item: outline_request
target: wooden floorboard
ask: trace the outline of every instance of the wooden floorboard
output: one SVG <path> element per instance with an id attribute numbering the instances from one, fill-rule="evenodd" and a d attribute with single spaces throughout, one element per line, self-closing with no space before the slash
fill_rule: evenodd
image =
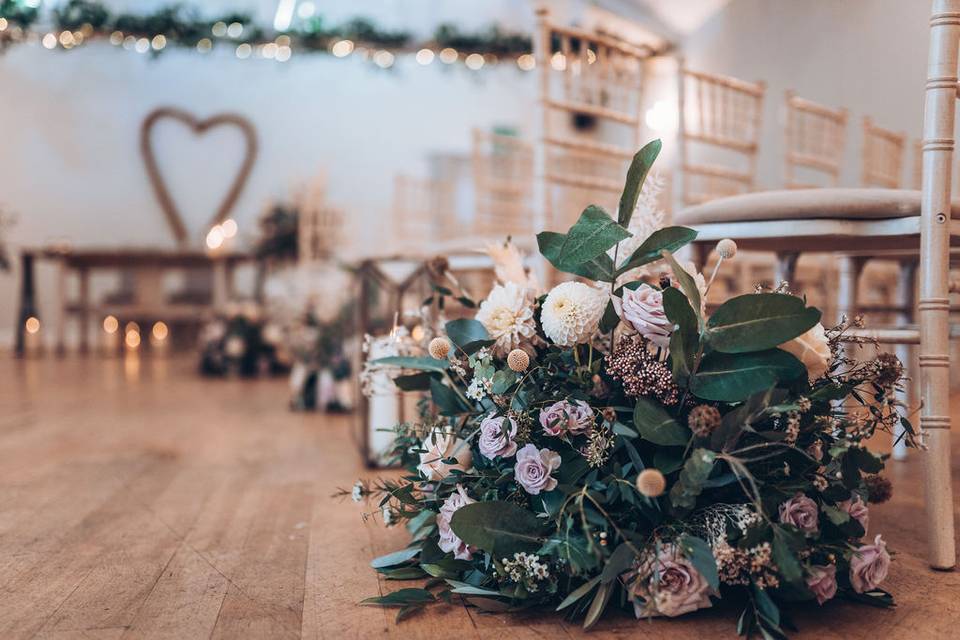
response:
<path id="1" fill-rule="evenodd" d="M 189 359 L 138 360 L 51 359 L 0 362 L 0 639 L 259 638 L 345 639 L 350 638 L 562 639 L 587 637 L 578 625 L 546 612 L 493 617 L 460 604 L 431 608 L 396 626 L 393 610 L 356 606 L 362 598 L 417 584 L 385 580 L 369 569 L 369 559 L 405 545 L 405 532 L 362 520 L 363 506 L 331 496 L 337 487 L 349 487 L 357 477 L 375 477 L 362 469 L 349 437 L 349 418 L 287 412 L 284 380 L 213 380 L 198 377 Z M 890 474 L 895 483 L 895 500 L 871 510 L 871 532 L 882 532 L 897 556 L 887 585 L 900 604 L 888 612 L 840 602 L 794 611 L 800 638 L 872 640 L 960 637 L 960 573 L 929 571 L 923 557 L 923 510 L 917 455 L 906 463 L 891 463 Z M 589 637 L 595 639 L 649 637 L 699 640 L 732 636 L 735 612 L 719 607 L 681 619 L 638 622 L 625 614 L 607 617 Z"/>

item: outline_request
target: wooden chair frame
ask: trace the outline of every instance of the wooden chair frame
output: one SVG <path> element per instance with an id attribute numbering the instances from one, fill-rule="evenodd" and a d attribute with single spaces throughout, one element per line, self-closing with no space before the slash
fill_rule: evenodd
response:
<path id="1" fill-rule="evenodd" d="M 791 91 L 787 91 L 785 97 L 787 120 L 785 130 L 786 151 L 784 184 L 787 189 L 823 186 L 800 181 L 798 177 L 798 169 L 812 170 L 825 175 L 828 186 L 838 186 L 843 158 L 848 117 L 847 108 L 834 109 L 800 97 Z"/>
<path id="2" fill-rule="evenodd" d="M 533 148 L 531 144 L 515 136 L 473 129 L 472 164 L 475 204 L 473 225 L 475 235 L 502 239 L 509 234 L 522 243 L 528 242 L 535 232 L 533 225 L 532 179 L 533 175 Z"/>
<path id="3" fill-rule="evenodd" d="M 552 204 L 552 187 L 575 190 L 577 204 L 587 205 L 594 201 L 615 203 L 622 188 L 622 175 L 618 167 L 616 178 L 551 167 L 551 153 L 565 154 L 590 166 L 620 161 L 624 170 L 641 143 L 642 78 L 645 72 L 645 61 L 658 53 L 650 46 L 632 44 L 610 36 L 552 24 L 546 6 L 536 10 L 537 30 L 534 46 L 539 88 L 537 131 L 534 159 L 535 187 L 534 204 L 534 229 L 563 228 L 573 220 L 562 220 Z M 582 136 L 572 137 L 557 133 L 551 124 L 552 116 L 557 113 L 594 118 L 599 123 L 626 127 L 628 134 L 616 138 L 624 141 L 624 146 L 610 144 Z M 620 87 L 627 105 L 610 105 L 611 87 Z M 557 97 L 552 94 L 553 80 L 560 74 L 562 97 Z M 588 67 L 596 70 L 586 74 Z"/>
<path id="4" fill-rule="evenodd" d="M 716 197 L 751 191 L 754 187 L 764 99 L 766 87 L 764 82 L 753 83 L 727 76 L 690 70 L 681 59 L 678 75 L 678 124 L 679 166 L 681 175 L 681 201 L 684 206 L 702 203 Z M 691 160 L 691 144 L 696 144 L 725 153 L 743 156 L 747 169 L 732 169 L 726 166 Z M 703 178 L 711 190 L 695 190 L 693 177 Z"/>
<path id="5" fill-rule="evenodd" d="M 906 135 L 877 126 L 870 117 L 866 116 L 863 120 L 862 165 L 862 187 L 878 187 L 895 189 L 901 187 L 903 183 L 903 174 L 904 158 L 906 147 Z"/>

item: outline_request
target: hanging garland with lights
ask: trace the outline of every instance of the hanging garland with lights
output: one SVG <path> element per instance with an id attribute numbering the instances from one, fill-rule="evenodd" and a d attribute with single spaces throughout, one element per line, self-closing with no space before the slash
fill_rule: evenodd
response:
<path id="1" fill-rule="evenodd" d="M 161 8 L 150 14 L 114 13 L 97 0 L 70 0 L 50 12 L 50 25 L 42 28 L 36 0 L 0 0 L 0 50 L 18 43 L 38 42 L 48 49 L 70 50 L 95 40 L 106 40 L 115 46 L 145 54 L 158 55 L 169 47 L 191 48 L 203 54 L 220 47 L 233 50 L 238 58 L 260 57 L 284 62 L 295 53 L 326 53 L 342 58 L 355 54 L 385 69 L 392 66 L 398 54 L 415 54 L 419 64 L 429 64 L 435 57 L 445 64 L 461 62 L 471 70 L 478 70 L 486 65 L 508 61 L 527 71 L 534 67 L 530 35 L 504 31 L 495 25 L 478 32 L 462 32 L 455 25 L 441 24 L 429 40 L 419 42 L 407 31 L 381 29 L 367 18 L 356 18 L 337 25 L 329 25 L 319 16 L 311 16 L 291 28 L 279 31 L 257 25 L 249 14 L 232 13 L 212 19 L 201 16 L 197 10 L 177 4 Z"/>

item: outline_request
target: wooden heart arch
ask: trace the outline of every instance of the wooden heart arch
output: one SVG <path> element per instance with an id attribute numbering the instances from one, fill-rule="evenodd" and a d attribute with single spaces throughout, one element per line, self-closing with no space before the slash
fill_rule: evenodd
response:
<path id="1" fill-rule="evenodd" d="M 183 246 L 189 244 L 189 236 L 183 218 L 172 197 L 158 165 L 152 144 L 151 130 L 158 121 L 168 118 L 176 120 L 188 126 L 195 135 L 201 135 L 211 129 L 220 126 L 234 126 L 239 128 L 245 139 L 246 152 L 243 162 L 220 205 L 211 220 L 209 226 L 222 222 L 233 208 L 247 182 L 258 152 L 258 143 L 255 129 L 252 123 L 243 116 L 233 113 L 218 114 L 202 120 L 181 109 L 173 107 L 161 107 L 151 112 L 143 121 L 140 132 L 140 148 L 151 185 L 178 245 Z"/>

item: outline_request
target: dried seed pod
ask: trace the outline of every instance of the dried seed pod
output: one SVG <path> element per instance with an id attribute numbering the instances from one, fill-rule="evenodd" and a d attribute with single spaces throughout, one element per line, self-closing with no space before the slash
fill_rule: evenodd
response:
<path id="1" fill-rule="evenodd" d="M 451 348 L 451 343 L 447 338 L 441 337 L 436 337 L 431 340 L 428 347 L 428 350 L 431 356 L 436 359 L 445 359 L 449 353 Z"/>
<path id="2" fill-rule="evenodd" d="M 650 498 L 654 498 L 663 494 L 666 488 L 666 479 L 662 472 L 656 469 L 650 468 L 642 471 L 638 476 L 636 482 L 638 491 L 643 495 Z"/>
<path id="3" fill-rule="evenodd" d="M 707 437 L 721 425 L 721 416 L 719 412 L 715 407 L 708 405 L 698 405 L 692 409 L 688 416 L 688 426 L 695 435 L 699 437 Z"/>
<path id="4" fill-rule="evenodd" d="M 529 366 L 530 361 L 529 356 L 526 352 L 521 349 L 514 349 L 507 355 L 507 364 L 510 369 L 518 373 L 526 371 Z"/>

